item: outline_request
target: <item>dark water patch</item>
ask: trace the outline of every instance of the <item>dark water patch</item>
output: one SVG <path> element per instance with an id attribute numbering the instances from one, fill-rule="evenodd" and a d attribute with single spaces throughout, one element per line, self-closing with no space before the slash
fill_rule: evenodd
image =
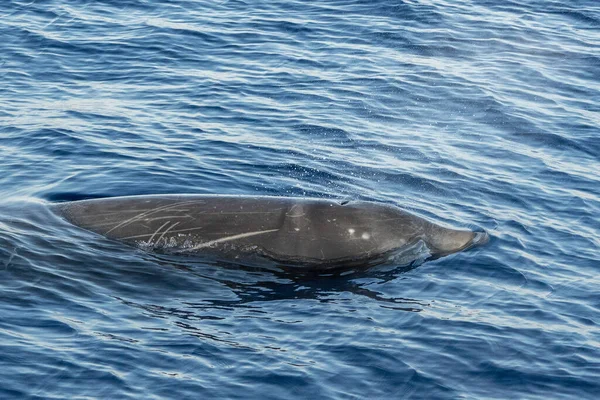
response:
<path id="1" fill-rule="evenodd" d="M 96 194 L 92 195 L 84 193 L 62 192 L 51 192 L 44 195 L 44 199 L 50 202 L 63 202 L 74 201 L 87 200 L 101 198 L 111 197 L 111 194 Z"/>

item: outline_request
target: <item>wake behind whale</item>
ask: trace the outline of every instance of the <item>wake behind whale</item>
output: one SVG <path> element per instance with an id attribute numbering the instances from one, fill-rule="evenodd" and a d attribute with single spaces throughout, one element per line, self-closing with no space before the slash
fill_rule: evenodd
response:
<path id="1" fill-rule="evenodd" d="M 340 201 L 319 199 L 259 196 L 179 195 L 150 195 L 118 197 L 57 203 L 51 207 L 54 211 L 73 224 L 113 239 L 154 252 L 183 255 L 214 253 L 238 259 L 258 254 L 280 263 L 322 268 L 350 265 L 375 265 L 391 259 L 407 264 L 419 258 L 436 258 L 461 251 L 487 241 L 487 233 L 445 228 L 390 205 L 363 201 Z"/>

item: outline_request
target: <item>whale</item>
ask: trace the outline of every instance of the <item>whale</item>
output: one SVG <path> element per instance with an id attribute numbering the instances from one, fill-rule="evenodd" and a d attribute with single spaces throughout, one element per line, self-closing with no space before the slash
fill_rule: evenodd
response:
<path id="1" fill-rule="evenodd" d="M 253 255 L 287 265 L 327 268 L 337 266 L 374 265 L 394 259 L 409 263 L 425 255 L 427 259 L 443 257 L 488 242 L 488 233 L 444 227 L 387 203 L 310 198 L 230 195 L 191 195 L 174 194 L 113 197 L 55 203 L 51 205 L 51 210 L 70 223 L 84 229 L 150 252 L 192 256 L 206 254 L 214 254 L 228 258 L 240 259 Z"/>

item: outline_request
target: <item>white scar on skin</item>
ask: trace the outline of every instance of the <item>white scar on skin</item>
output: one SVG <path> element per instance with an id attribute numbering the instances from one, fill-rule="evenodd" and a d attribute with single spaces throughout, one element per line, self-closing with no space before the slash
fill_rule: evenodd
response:
<path id="1" fill-rule="evenodd" d="M 304 212 L 302 212 L 303 209 L 301 205 L 295 204 L 297 205 L 293 205 L 290 209 L 285 215 L 288 217 L 293 218 L 297 218 L 305 216 L 307 214 Z M 296 212 L 298 208 L 300 212 L 298 215 Z"/>
<path id="2" fill-rule="evenodd" d="M 160 211 L 172 210 L 180 206 L 195 203 L 192 201 L 185 201 L 177 203 L 174 204 L 170 204 L 154 208 L 143 212 L 129 219 L 122 222 L 115 226 L 111 229 L 104 233 L 105 236 L 114 230 L 125 226 L 142 218 L 147 216 L 152 215 Z"/>
<path id="3" fill-rule="evenodd" d="M 238 234 L 217 239 L 205 242 L 190 248 L 182 250 L 180 251 L 191 251 L 212 246 L 212 245 L 224 242 L 240 239 L 253 236 L 274 232 L 278 231 L 280 229 L 270 229 L 272 230 L 267 230 L 250 232 Z"/>
<path id="4" fill-rule="evenodd" d="M 156 230 L 152 235 L 148 241 L 150 243 L 151 243 L 154 237 L 160 230 L 171 222 L 172 221 L 167 221 Z"/>
<path id="5" fill-rule="evenodd" d="M 176 230 L 170 231 L 170 229 L 168 230 L 172 233 L 176 233 L 185 232 L 195 231 L 205 229 L 202 227 L 195 227 L 197 228 L 192 228 Z M 139 234 L 141 235 L 127 236 L 129 237 L 118 238 L 121 240 L 126 240 L 140 238 L 151 236 L 151 234 Z"/>
<path id="6" fill-rule="evenodd" d="M 154 222 L 158 220 L 172 219 L 183 218 L 191 219 L 195 219 L 195 218 L 188 214 L 183 214 L 185 215 L 171 215 L 160 217 L 152 218 L 148 218 L 142 219 L 141 223 L 142 222 Z"/>
<path id="7" fill-rule="evenodd" d="M 164 236 L 164 235 L 177 225 L 180 223 L 178 221 L 171 226 L 165 230 L 157 240 L 156 243 L 158 244 L 160 241 Z"/>

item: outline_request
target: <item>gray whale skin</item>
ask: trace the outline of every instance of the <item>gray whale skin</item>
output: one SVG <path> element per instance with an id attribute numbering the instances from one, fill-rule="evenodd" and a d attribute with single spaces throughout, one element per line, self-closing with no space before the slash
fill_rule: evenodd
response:
<path id="1" fill-rule="evenodd" d="M 487 242 L 487 233 L 445 228 L 390 205 L 372 202 L 281 197 L 205 195 L 149 195 L 105 198 L 52 204 L 53 211 L 74 225 L 122 242 L 160 253 L 188 254 L 211 253 L 237 257 L 258 254 L 282 263 L 309 266 L 354 265 L 371 265 L 386 261 L 393 254 L 406 254 L 424 244 L 429 250 L 428 258 L 437 258 Z"/>

